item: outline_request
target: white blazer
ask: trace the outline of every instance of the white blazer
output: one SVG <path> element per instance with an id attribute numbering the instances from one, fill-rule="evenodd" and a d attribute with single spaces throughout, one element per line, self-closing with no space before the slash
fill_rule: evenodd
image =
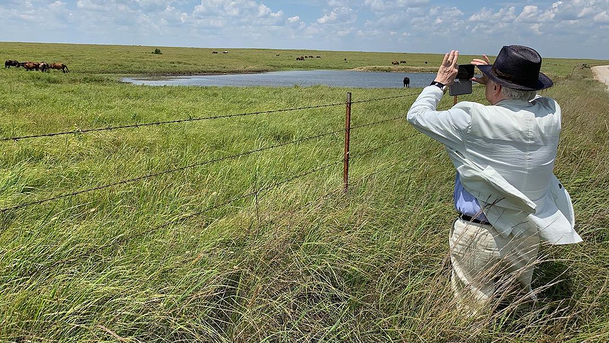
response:
<path id="1" fill-rule="evenodd" d="M 502 236 L 517 235 L 528 230 L 537 230 L 543 240 L 552 244 L 568 244 L 582 242 L 581 238 L 574 230 L 575 221 L 573 207 L 568 193 L 553 173 L 561 125 L 561 112 L 558 103 L 551 98 L 538 97 L 530 102 L 515 100 L 504 100 L 491 107 L 473 102 L 461 102 L 445 112 L 435 110 L 444 93 L 436 86 L 427 86 L 408 111 L 408 121 L 420 131 L 444 144 L 451 159 L 460 176 L 463 187 L 478 200 L 488 220 Z"/>

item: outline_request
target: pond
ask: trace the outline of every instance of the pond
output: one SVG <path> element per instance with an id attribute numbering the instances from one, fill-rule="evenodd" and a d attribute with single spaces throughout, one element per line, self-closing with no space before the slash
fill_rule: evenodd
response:
<path id="1" fill-rule="evenodd" d="M 410 87 L 423 87 L 429 85 L 436 75 L 435 73 L 403 73 L 381 72 L 365 72 L 338 70 L 314 70 L 312 71 L 284 71 L 250 74 L 207 75 L 181 76 L 151 79 L 145 78 L 123 78 L 121 81 L 138 85 L 161 86 L 238 86 L 243 87 L 254 86 L 291 87 L 297 85 L 302 86 L 325 85 L 333 87 L 374 88 L 403 88 L 403 78 L 407 75 L 410 79 Z"/>

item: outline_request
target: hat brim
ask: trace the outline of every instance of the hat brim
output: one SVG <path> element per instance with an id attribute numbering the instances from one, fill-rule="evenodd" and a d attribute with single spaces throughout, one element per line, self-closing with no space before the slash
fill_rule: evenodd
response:
<path id="1" fill-rule="evenodd" d="M 520 90 L 525 90 L 529 91 L 546 89 L 550 87 L 554 84 L 551 79 L 543 73 L 539 72 L 537 83 L 534 87 L 529 87 L 514 83 L 508 80 L 503 79 L 492 73 L 492 65 L 477 65 L 478 69 L 485 75 L 494 82 L 500 85 L 505 86 L 509 88 Z"/>

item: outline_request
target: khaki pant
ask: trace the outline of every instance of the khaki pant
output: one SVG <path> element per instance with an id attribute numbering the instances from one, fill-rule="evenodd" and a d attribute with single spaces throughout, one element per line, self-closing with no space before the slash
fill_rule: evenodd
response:
<path id="1" fill-rule="evenodd" d="M 531 298 L 536 299 L 531 289 L 531 283 L 533 272 L 539 249 L 540 238 L 537 232 L 532 233 L 526 232 L 515 237 L 512 234 L 505 238 L 501 236 L 491 225 L 479 224 L 457 219 L 454 223 L 450 235 L 450 254 L 452 266 L 451 286 L 460 306 L 465 308 L 472 314 L 477 312 L 495 297 L 501 297 L 503 292 L 515 281 L 519 282 L 529 294 Z"/>

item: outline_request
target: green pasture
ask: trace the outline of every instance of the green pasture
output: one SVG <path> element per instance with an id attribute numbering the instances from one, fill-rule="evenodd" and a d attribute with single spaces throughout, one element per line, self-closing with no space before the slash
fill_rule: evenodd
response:
<path id="1" fill-rule="evenodd" d="M 555 86 L 541 94 L 557 99 L 563 111 L 563 129 L 555 171 L 573 198 L 582 245 L 543 247 L 534 283 L 541 299 L 535 305 L 515 299 L 505 309 L 466 319 L 453 300 L 449 282 L 448 230 L 455 217 L 452 202 L 454 171 L 441 145 L 418 133 L 402 118 L 421 89 L 350 89 L 323 87 L 147 87 L 119 83 L 118 74 L 147 75 L 234 72 L 291 69 L 392 69 L 391 61 L 405 59 L 408 67 L 423 69 L 439 64 L 441 55 L 345 52 L 0 43 L 1 58 L 67 63 L 72 73 L 27 71 L 13 68 L 0 70 L 0 138 L 236 114 L 241 116 L 50 137 L 0 141 L 0 209 L 154 174 L 160 175 L 0 213 L 0 342 L 552 342 L 607 342 L 609 333 L 609 92 L 592 78 L 589 66 L 608 61 L 546 59 L 543 69 L 555 79 Z M 350 91 L 354 101 L 395 96 L 399 98 L 352 104 L 350 190 L 342 192 L 345 95 Z M 485 101 L 481 86 L 459 100 Z M 251 113 L 327 105 L 333 106 L 259 114 Z M 307 54 L 323 58 L 296 61 L 294 57 Z M 446 96 L 439 107 L 450 108 L 453 99 Z"/>
<path id="2" fill-rule="evenodd" d="M 20 43 L 0 42 L 0 57 L 4 60 L 59 62 L 67 65 L 72 72 L 91 74 L 122 74 L 167 75 L 220 73 L 241 73 L 296 69 L 352 69 L 378 71 L 413 72 L 435 72 L 444 55 L 429 54 L 374 52 L 359 52 L 255 49 L 201 48 L 187 48 L 135 46 L 87 45 L 59 44 Z M 554 76 L 565 76 L 571 74 L 574 66 L 585 63 L 594 65 L 605 63 L 597 60 L 558 59 L 546 58 L 544 62 L 543 71 Z M 481 56 L 461 55 L 460 62 L 465 63 Z M 299 62 L 295 59 L 302 56 L 312 57 Z M 407 62 L 397 66 L 392 64 L 394 60 Z M 154 54 L 155 49 L 159 49 L 162 54 Z M 488 52 L 491 58 L 495 52 Z"/>

